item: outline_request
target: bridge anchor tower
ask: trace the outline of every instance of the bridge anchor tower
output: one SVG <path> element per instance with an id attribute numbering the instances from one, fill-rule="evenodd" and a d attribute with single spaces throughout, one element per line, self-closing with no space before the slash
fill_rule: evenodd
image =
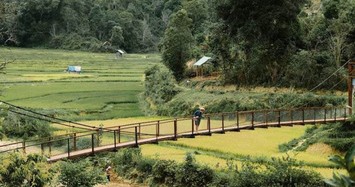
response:
<path id="1" fill-rule="evenodd" d="M 354 97 L 355 75 L 355 61 L 351 61 L 351 59 L 348 64 L 348 79 L 347 83 L 348 91 L 348 107 L 347 107 L 349 111 L 348 111 L 350 115 L 353 114 L 353 110 L 352 110 L 354 106 L 353 107 L 354 103 L 353 101 Z"/>

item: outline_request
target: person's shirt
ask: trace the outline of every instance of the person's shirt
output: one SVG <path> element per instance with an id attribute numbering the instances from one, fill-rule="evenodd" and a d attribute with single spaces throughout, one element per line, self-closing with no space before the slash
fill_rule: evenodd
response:
<path id="1" fill-rule="evenodd" d="M 194 112 L 194 117 L 197 117 L 197 115 L 200 120 L 202 117 L 202 113 L 199 109 Z"/>

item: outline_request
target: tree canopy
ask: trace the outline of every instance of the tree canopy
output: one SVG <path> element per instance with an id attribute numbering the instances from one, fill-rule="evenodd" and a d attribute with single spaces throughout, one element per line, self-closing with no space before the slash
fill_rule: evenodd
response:
<path id="1" fill-rule="evenodd" d="M 0 4 L 0 43 L 8 46 L 53 48 L 112 52 L 121 49 L 131 52 L 162 52 L 163 61 L 173 73 L 177 80 L 182 80 L 185 76 L 185 62 L 207 55 L 212 56 L 214 71 L 220 72 L 222 84 L 304 87 L 308 88 L 316 85 L 315 80 L 321 80 L 342 66 L 347 61 L 355 56 L 355 4 L 353 0 L 272 0 L 268 1 L 258 0 L 251 1 L 245 0 L 157 0 L 153 1 L 145 0 L 89 0 L 85 1 L 73 0 L 2 0 Z M 343 81 L 344 71 L 339 71 L 335 78 L 325 84 L 324 88 L 337 84 L 340 89 L 346 85 L 337 83 Z"/>

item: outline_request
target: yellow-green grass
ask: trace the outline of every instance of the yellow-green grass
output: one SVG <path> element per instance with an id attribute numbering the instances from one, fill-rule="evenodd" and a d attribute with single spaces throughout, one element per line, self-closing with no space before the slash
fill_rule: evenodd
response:
<path id="1" fill-rule="evenodd" d="M 302 135 L 307 127 L 308 126 L 296 126 L 294 127 L 273 128 L 265 129 L 257 129 L 253 131 L 245 131 L 222 134 L 213 134 L 211 137 L 207 136 L 199 136 L 193 139 L 180 139 L 175 142 L 171 142 L 172 144 L 181 145 L 189 147 L 187 151 L 182 148 L 176 148 L 169 146 L 170 147 L 157 148 L 157 146 L 145 145 L 142 146 L 142 151 L 144 155 L 150 156 L 158 154 L 162 158 L 167 159 L 171 158 L 175 160 L 179 158 L 181 162 L 184 157 L 178 155 L 185 154 L 192 149 L 198 152 L 202 151 L 206 149 L 221 155 L 226 154 L 226 155 L 231 154 L 245 156 L 249 156 L 254 159 L 256 158 L 287 157 L 288 155 L 297 160 L 305 163 L 307 167 L 306 168 L 312 169 L 320 173 L 325 177 L 331 177 L 333 169 L 329 167 L 324 167 L 332 164 L 327 160 L 329 155 L 338 154 L 328 147 L 315 150 L 315 147 L 322 147 L 322 145 L 311 146 L 306 152 L 297 152 L 281 153 L 278 150 L 278 145 L 289 141 Z M 196 160 L 214 167 L 218 162 L 223 166 L 225 166 L 226 161 L 220 157 L 209 155 L 196 155 Z M 323 166 L 321 167 L 316 167 L 316 165 Z M 239 164 L 241 162 L 235 162 Z M 340 172 L 344 172 L 341 169 Z"/>
<path id="2" fill-rule="evenodd" d="M 3 89 L 0 99 L 10 102 L 13 104 L 34 109 L 47 110 L 47 112 L 55 113 L 55 116 L 75 120 L 111 119 L 116 118 L 142 116 L 143 114 L 139 107 L 139 102 L 138 95 L 144 90 L 144 71 L 149 67 L 160 62 L 160 55 L 156 54 L 127 54 L 124 58 L 116 59 L 114 53 L 95 53 L 75 51 L 37 49 L 6 48 L 0 48 L 0 58 L 12 63 L 7 65 L 6 74 L 2 75 L 0 83 Z M 64 72 L 68 65 L 80 65 L 82 68 L 82 74 Z"/>
<path id="3" fill-rule="evenodd" d="M 191 151 L 177 148 L 160 146 L 158 145 L 142 145 L 141 148 L 142 154 L 147 157 L 152 158 L 168 160 L 173 160 L 179 163 L 183 162 L 185 158 L 187 153 L 191 153 Z M 230 160 L 225 159 L 214 156 L 202 154 L 194 154 L 197 163 L 203 165 L 207 165 L 214 169 L 225 169 L 228 167 L 227 164 L 228 160 L 230 163 Z M 328 168 L 320 168 L 305 166 L 304 169 L 308 170 L 312 170 L 321 174 L 325 178 L 331 178 L 334 171 L 339 173 L 346 174 L 346 171 L 344 170 Z M 243 162 L 232 160 L 233 164 L 240 168 L 241 168 Z M 314 154 L 313 157 L 317 157 Z"/>
<path id="4" fill-rule="evenodd" d="M 152 158 L 167 160 L 173 160 L 179 163 L 183 162 L 185 158 L 187 153 L 189 153 L 190 152 L 183 149 L 179 149 L 170 147 L 165 147 L 157 145 L 153 145 L 149 144 L 151 145 L 145 145 L 141 146 L 141 150 L 143 155 L 147 157 Z M 212 156 L 203 154 L 194 154 L 194 156 L 196 160 L 196 162 L 202 165 L 207 165 L 211 167 L 212 168 L 225 168 L 227 167 L 226 162 L 227 164 L 227 160 Z"/>

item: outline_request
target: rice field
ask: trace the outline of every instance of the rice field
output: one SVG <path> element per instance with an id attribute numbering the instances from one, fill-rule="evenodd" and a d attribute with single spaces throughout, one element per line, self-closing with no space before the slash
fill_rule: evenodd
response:
<path id="1" fill-rule="evenodd" d="M 56 117 L 78 121 L 87 125 L 110 127 L 125 124 L 166 119 L 162 117 L 145 117 L 139 106 L 139 94 L 144 90 L 144 71 L 151 66 L 160 63 L 160 56 L 156 54 L 127 54 L 121 59 L 116 59 L 115 54 L 94 53 L 73 51 L 34 49 L 0 48 L 0 61 L 13 62 L 7 65 L 6 74 L 0 76 L 1 93 L 0 99 L 22 107 L 26 107 L 52 114 Z M 260 129 L 253 131 L 230 132 L 225 134 L 214 134 L 210 136 L 199 136 L 193 139 L 181 139 L 155 145 L 141 145 L 143 155 L 163 159 L 171 159 L 180 162 L 184 160 L 186 153 L 190 152 L 194 153 L 197 162 L 208 165 L 215 169 L 226 167 L 226 161 L 232 158 L 242 158 L 250 156 L 251 159 L 278 157 L 283 157 L 287 154 L 278 152 L 278 145 L 289 141 L 302 135 L 307 126 Z M 318 165 L 329 166 L 328 156 L 336 153 L 324 145 L 317 145 L 304 152 L 288 152 L 291 157 L 305 162 L 309 168 L 322 173 L 327 178 L 331 177 L 333 169 L 327 167 L 311 167 L 311 165 Z M 79 65 L 83 68 L 80 74 L 64 72 L 68 65 Z M 72 130 L 58 125 L 53 125 L 59 134 L 66 133 Z M 189 131 L 191 127 L 191 121 L 187 121 L 182 125 L 182 131 Z M 106 136 L 103 142 L 112 142 L 112 136 Z M 171 128 L 167 129 L 161 128 L 162 133 L 170 132 Z M 155 133 L 154 127 L 147 127 L 149 132 Z M 233 161 L 240 166 L 242 161 L 237 159 Z M 202 123 L 200 128 L 207 128 Z M 215 124 L 212 118 L 212 126 Z"/>
<path id="2" fill-rule="evenodd" d="M 244 159 L 247 157 L 254 160 L 263 159 L 271 159 L 271 157 L 280 158 L 289 156 L 298 161 L 303 162 L 306 168 L 321 173 L 323 177 L 331 178 L 333 171 L 337 170 L 332 168 L 331 164 L 328 160 L 328 156 L 335 154 L 338 154 L 327 146 L 318 144 L 310 147 L 307 151 L 301 152 L 291 151 L 287 153 L 280 153 L 278 150 L 278 145 L 289 141 L 302 135 L 308 126 L 295 126 L 293 127 L 289 127 L 262 129 L 258 129 L 250 131 L 245 130 L 240 132 L 228 132 L 225 134 L 214 134 L 211 136 L 199 136 L 193 139 L 188 138 L 178 139 L 178 141 L 170 141 L 168 146 L 164 144 L 162 145 L 145 145 L 141 146 L 143 155 L 150 157 L 157 157 L 161 159 L 172 159 L 181 162 L 184 160 L 186 153 L 194 153 L 197 162 L 211 166 L 213 168 L 225 168 L 228 160 L 231 160 L 240 167 Z M 340 170 L 343 174 L 345 171 Z"/>
<path id="3" fill-rule="evenodd" d="M 109 119 L 138 116 L 144 116 L 139 107 L 138 95 L 144 90 L 144 71 L 149 67 L 160 62 L 160 56 L 157 54 L 126 54 L 124 58 L 116 59 L 115 54 L 82 52 L 74 51 L 34 49 L 0 48 L 0 60 L 10 62 L 6 69 L 6 74 L 1 76 L 0 83 L 3 91 L 0 97 L 3 100 L 22 107 L 29 107 L 36 110 L 45 110 L 55 114 L 58 117 L 75 120 L 86 120 Z M 82 71 L 80 74 L 76 73 L 69 73 L 65 71 L 69 65 L 82 66 Z"/>

